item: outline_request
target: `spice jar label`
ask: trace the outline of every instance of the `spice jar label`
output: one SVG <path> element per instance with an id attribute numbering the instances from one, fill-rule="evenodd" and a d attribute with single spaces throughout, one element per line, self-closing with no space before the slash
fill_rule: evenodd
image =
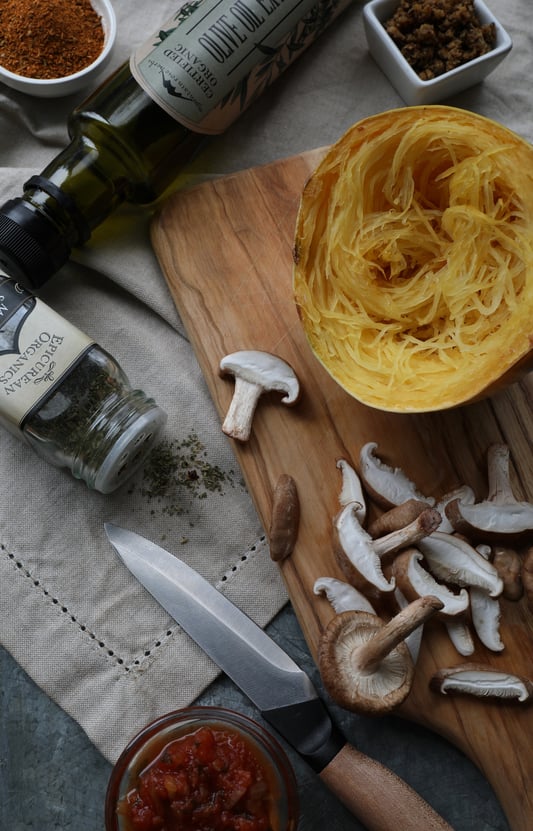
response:
<path id="1" fill-rule="evenodd" d="M 131 56 L 130 69 L 137 82 L 166 112 L 186 127 L 201 133 L 214 134 L 223 132 L 271 82 L 323 32 L 336 16 L 348 6 L 351 0 L 262 0 L 198 0 L 184 4 L 151 41 L 146 42 Z"/>
<path id="2" fill-rule="evenodd" d="M 93 345 L 94 341 L 63 318 L 44 303 L 14 282 L 0 277 L 0 422 L 13 432 L 17 432 L 31 411 L 57 386 L 79 358 Z"/>

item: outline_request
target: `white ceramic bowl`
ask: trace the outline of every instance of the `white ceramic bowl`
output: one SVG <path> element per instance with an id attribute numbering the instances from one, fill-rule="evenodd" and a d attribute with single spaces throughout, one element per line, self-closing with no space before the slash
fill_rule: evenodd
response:
<path id="1" fill-rule="evenodd" d="M 26 77 L 9 71 L 0 65 L 0 82 L 16 90 L 36 97 L 49 98 L 65 96 L 82 90 L 96 79 L 109 62 L 116 37 L 116 18 L 113 6 L 110 0 L 91 0 L 92 5 L 101 18 L 104 31 L 104 45 L 103 49 L 95 61 L 80 71 L 67 76 L 51 79 L 39 79 Z"/>
<path id="2" fill-rule="evenodd" d="M 365 31 L 369 48 L 375 60 L 407 105 L 421 105 L 435 103 L 458 93 L 482 81 L 502 60 L 512 48 L 512 40 L 499 22 L 481 0 L 475 0 L 474 5 L 481 24 L 494 23 L 496 30 L 496 45 L 491 51 L 433 79 L 424 81 L 409 64 L 385 29 L 383 24 L 393 15 L 399 4 L 398 0 L 372 0 L 364 6 L 363 14 Z"/>

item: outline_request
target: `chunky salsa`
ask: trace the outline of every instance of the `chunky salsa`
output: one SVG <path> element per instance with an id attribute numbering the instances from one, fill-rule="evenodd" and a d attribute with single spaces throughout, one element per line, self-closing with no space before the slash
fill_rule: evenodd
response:
<path id="1" fill-rule="evenodd" d="M 124 831 L 225 831 L 271 831 L 270 816 L 273 796 L 268 769 L 259 752 L 241 733 L 222 726 L 209 725 L 167 742 L 162 748 L 156 749 L 156 757 L 146 765 L 130 784 L 130 788 L 119 804 L 118 811 Z"/>

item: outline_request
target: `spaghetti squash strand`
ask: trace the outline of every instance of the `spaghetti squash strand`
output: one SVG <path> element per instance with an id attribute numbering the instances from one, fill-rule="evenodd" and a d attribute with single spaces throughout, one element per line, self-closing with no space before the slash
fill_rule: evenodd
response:
<path id="1" fill-rule="evenodd" d="M 384 403 L 383 395 L 404 395 L 407 386 L 414 401 L 428 375 L 438 378 L 444 392 L 458 383 L 459 373 L 465 378 L 481 374 L 480 360 L 489 362 L 489 343 L 500 337 L 503 347 L 511 317 L 530 317 L 532 308 L 524 300 L 533 296 L 533 261 L 531 235 L 533 212 L 533 150 L 502 127 L 503 138 L 481 118 L 460 111 L 451 119 L 452 108 L 421 108 L 421 114 L 398 111 L 392 120 L 387 114 L 370 118 L 367 134 L 356 125 L 322 162 L 314 176 L 316 186 L 303 196 L 300 212 L 300 260 L 295 270 L 295 290 L 306 330 L 317 350 L 332 357 L 337 370 L 373 401 Z M 516 165 L 517 146 L 527 156 L 528 165 Z M 523 192 L 526 178 L 528 201 L 516 195 Z"/>

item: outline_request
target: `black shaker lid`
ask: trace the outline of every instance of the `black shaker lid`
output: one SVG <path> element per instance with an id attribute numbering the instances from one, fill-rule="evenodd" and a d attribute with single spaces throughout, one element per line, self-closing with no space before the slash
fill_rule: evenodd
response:
<path id="1" fill-rule="evenodd" d="M 57 272 L 68 261 L 70 254 L 70 247 L 52 222 L 44 215 L 33 210 L 21 197 L 6 202 L 0 209 L 0 269 L 30 288 L 38 288 Z"/>

